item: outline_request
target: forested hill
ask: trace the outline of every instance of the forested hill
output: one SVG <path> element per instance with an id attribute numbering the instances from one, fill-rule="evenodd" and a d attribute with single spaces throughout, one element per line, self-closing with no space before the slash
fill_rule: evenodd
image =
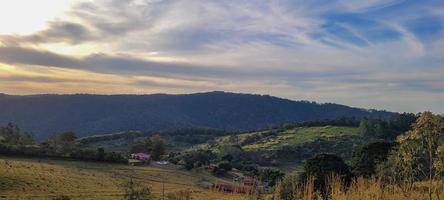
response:
<path id="1" fill-rule="evenodd" d="M 338 116 L 354 116 L 359 118 L 364 116 L 381 117 L 388 117 L 393 113 L 382 111 L 366 110 L 335 104 L 320 104 L 304 101 L 294 101 L 270 96 L 219 92 L 211 92 L 181 95 L 154 94 L 150 95 L 88 95 L 84 94 L 70 95 L 32 95 L 26 96 L 0 95 L 0 124 L 11 122 L 18 124 L 23 130 L 33 132 L 37 138 L 42 138 L 53 132 L 74 131 L 82 136 L 94 134 L 133 130 L 149 131 L 168 130 L 179 128 L 201 127 L 230 130 L 246 130 L 267 127 L 271 125 L 289 122 L 297 122 L 328 118 L 334 118 Z"/>

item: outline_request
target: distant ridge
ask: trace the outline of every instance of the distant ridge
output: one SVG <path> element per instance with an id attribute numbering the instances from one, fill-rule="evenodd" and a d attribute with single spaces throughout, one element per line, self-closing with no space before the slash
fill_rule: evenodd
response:
<path id="1" fill-rule="evenodd" d="M 18 124 L 23 130 L 33 132 L 39 138 L 45 138 L 49 133 L 64 131 L 74 131 L 83 136 L 131 130 L 150 131 L 168 130 L 182 128 L 200 127 L 231 130 L 245 130 L 262 128 L 281 123 L 298 122 L 320 119 L 333 118 L 340 116 L 353 116 L 359 118 L 366 116 L 386 118 L 394 114 L 386 111 L 368 110 L 329 103 L 321 104 L 305 101 L 294 101 L 266 95 L 260 95 L 233 93 L 217 91 L 213 92 L 175 95 L 163 94 L 139 95 L 92 95 L 88 94 L 56 95 L 47 94 L 43 95 L 0 95 L 0 124 L 11 122 Z"/>

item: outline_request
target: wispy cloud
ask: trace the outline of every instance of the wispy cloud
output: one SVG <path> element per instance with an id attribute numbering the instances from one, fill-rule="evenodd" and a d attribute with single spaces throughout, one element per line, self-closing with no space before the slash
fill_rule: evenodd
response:
<path id="1" fill-rule="evenodd" d="M 75 74 L 82 73 L 92 77 L 100 77 L 98 81 L 87 81 L 64 74 L 57 73 L 22 75 L 3 70 L 0 83 L 23 82 L 22 87 L 8 90 L 13 93 L 50 92 L 81 92 L 86 83 L 98 93 L 112 93 L 169 92 L 180 93 L 207 90 L 223 90 L 264 93 L 296 99 L 306 99 L 350 104 L 355 106 L 385 108 L 401 111 L 417 111 L 428 109 L 444 112 L 444 107 L 437 103 L 444 94 L 444 84 L 440 79 L 444 74 L 444 54 L 442 54 L 444 41 L 444 18 L 441 11 L 444 4 L 437 0 L 417 1 L 390 0 L 350 1 L 346 0 L 324 1 L 293 1 L 287 0 L 259 1 L 215 1 L 193 0 L 188 1 L 156 0 L 100 0 L 96 1 L 79 1 L 61 17 L 48 22 L 46 29 L 26 35 L 0 35 L 0 62 L 20 68 L 23 73 L 36 69 L 69 70 Z M 119 89 L 112 88 L 119 83 Z"/>

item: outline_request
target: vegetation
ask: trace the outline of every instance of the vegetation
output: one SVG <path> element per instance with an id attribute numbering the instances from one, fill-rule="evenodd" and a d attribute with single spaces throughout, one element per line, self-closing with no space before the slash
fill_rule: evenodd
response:
<path id="1" fill-rule="evenodd" d="M 152 190 L 151 187 L 145 187 L 135 183 L 131 178 L 126 184 L 125 187 L 124 199 L 127 200 L 152 200 L 155 198 L 154 197 L 151 191 Z"/>
<path id="2" fill-rule="evenodd" d="M 444 145 L 444 119 L 441 117 L 428 112 L 423 112 L 413 125 L 413 129 L 398 137 L 397 141 L 399 144 L 396 150 L 390 155 L 389 160 L 380 167 L 380 176 L 385 178 L 387 182 L 398 185 L 403 190 L 405 194 L 413 188 L 415 183 L 421 181 L 428 181 L 428 198 L 432 200 L 432 195 L 439 191 L 434 191 L 434 183 L 443 178 L 444 172 L 444 156 L 442 153 L 442 149 Z"/>
<path id="3" fill-rule="evenodd" d="M 374 199 L 441 199 L 444 193 L 444 117 L 428 112 L 417 114 L 405 114 L 394 115 L 390 118 L 364 118 L 360 120 L 343 117 L 338 119 L 280 125 L 273 128 L 240 133 L 219 131 L 207 129 L 186 129 L 158 133 L 139 133 L 117 134 L 110 136 L 91 137 L 78 139 L 74 132 L 64 132 L 51 135 L 46 142 L 36 143 L 31 134 L 21 132 L 16 125 L 10 124 L 0 129 L 0 153 L 10 156 L 18 155 L 45 158 L 64 158 L 94 161 L 98 163 L 89 163 L 87 168 L 70 167 L 64 180 L 56 183 L 81 183 L 75 177 L 85 175 L 83 169 L 93 174 L 81 178 L 94 182 L 96 178 L 107 181 L 104 188 L 114 188 L 112 192 L 107 192 L 109 199 L 117 198 L 134 199 L 151 199 L 155 197 L 165 199 L 192 199 L 207 198 L 222 199 L 226 197 L 223 193 L 212 191 L 211 188 L 221 191 L 243 193 L 232 198 L 261 199 L 268 198 L 289 200 L 300 199 Z M 0 175 L 0 194 L 9 197 L 14 190 L 35 190 L 43 188 L 28 188 L 36 183 L 46 185 L 44 188 L 52 188 L 47 177 L 32 173 L 28 168 L 49 167 L 39 162 L 21 165 L 5 159 L 4 166 L 6 172 Z M 98 162 L 125 162 L 124 155 L 134 152 L 149 152 L 154 160 L 166 159 L 175 165 L 160 167 L 130 167 L 112 164 L 104 165 Z M 56 188 L 45 193 L 46 197 L 55 198 L 81 198 L 72 190 Z M 126 141 L 126 148 L 119 152 L 107 152 L 105 147 L 92 145 L 107 141 Z M 205 136 L 203 140 L 189 140 L 179 134 L 192 135 L 194 131 Z M 44 170 L 51 171 L 50 180 L 61 175 L 53 168 Z M 171 146 L 187 143 L 187 150 L 179 150 Z M 13 173 L 16 168 L 21 168 L 21 173 L 29 173 L 23 176 Z M 35 183 L 28 181 L 34 175 Z M 184 174 L 188 177 L 182 179 L 177 179 Z M 195 145 L 195 141 L 204 143 Z M 69 161 L 57 161 L 58 164 Z"/>
<path id="4" fill-rule="evenodd" d="M 405 196 L 403 190 L 397 186 L 387 185 L 377 178 L 366 179 L 361 177 L 352 180 L 348 187 L 343 187 L 344 184 L 339 177 L 332 175 L 326 185 L 327 190 L 324 197 L 320 192 L 315 190 L 314 181 L 310 178 L 301 185 L 293 184 L 295 177 L 290 177 L 277 186 L 273 195 L 273 200 L 320 200 L 328 198 L 334 200 L 352 200 L 356 199 L 363 200 L 373 200 L 377 199 L 382 200 L 416 200 L 427 199 L 427 192 L 424 191 L 424 183 L 415 183 L 413 187 L 408 192 L 408 196 Z M 433 189 L 437 191 L 435 195 L 434 199 L 444 199 L 444 193 L 442 189 L 442 181 L 440 185 L 436 184 Z"/>
<path id="5" fill-rule="evenodd" d="M 370 142 L 355 149 L 352 164 L 354 174 L 350 173 L 349 168 L 343 160 L 337 156 L 325 154 L 318 155 L 306 161 L 304 167 L 304 171 L 298 176 L 288 176 L 276 186 L 274 197 L 278 199 L 376 199 L 440 199 L 444 197 L 444 175 L 443 166 L 444 156 L 442 152 L 444 141 L 444 117 L 425 112 L 419 115 L 409 131 L 399 136 L 396 141 L 396 145 L 383 141 Z"/>
<path id="6" fill-rule="evenodd" d="M 393 113 L 384 111 L 366 110 L 334 104 L 321 104 L 305 101 L 294 101 L 263 95 L 240 94 L 220 92 L 211 92 L 183 95 L 168 95 L 164 94 L 142 95 L 87 95 L 83 94 L 71 95 L 38 95 L 22 96 L 0 95 L 0 125 L 12 121 L 20 125 L 24 130 L 34 132 L 38 140 L 46 139 L 49 134 L 55 132 L 74 131 L 80 136 L 88 136 L 94 133 L 111 133 L 131 130 L 150 131 L 159 131 L 195 127 L 202 127 L 233 131 L 240 130 L 250 130 L 268 127 L 280 123 L 302 122 L 344 116 L 353 116 L 359 119 L 363 117 L 384 118 L 390 117 Z"/>
<path id="7" fill-rule="evenodd" d="M 353 174 L 358 177 L 363 176 L 361 177 L 369 178 L 376 174 L 376 169 L 378 165 L 386 161 L 388 156 L 394 145 L 393 143 L 381 140 L 380 141 L 370 142 L 366 144 L 360 146 L 354 149 L 351 164 L 352 164 Z"/>
<path id="8" fill-rule="evenodd" d="M 77 138 L 76 134 L 72 132 L 68 132 L 51 134 L 47 141 L 42 142 L 38 144 L 32 139 L 32 134 L 26 133 L 22 133 L 18 127 L 18 126 L 11 123 L 4 127 L 0 127 L 0 138 L 4 138 L 0 142 L 0 155 L 19 156 L 23 156 L 38 157 L 42 158 L 46 157 L 59 158 L 69 158 L 73 159 L 94 161 L 113 162 L 126 162 L 126 160 L 122 154 L 114 152 L 106 152 L 102 147 L 95 150 L 80 148 L 77 142 Z"/>
<path id="9" fill-rule="evenodd" d="M 351 174 L 349 166 L 339 157 L 334 155 L 326 154 L 320 154 L 306 161 L 304 165 L 304 171 L 300 174 L 300 179 L 303 183 L 306 181 L 313 181 L 313 185 L 315 190 L 320 192 L 326 198 L 328 194 L 328 183 L 330 176 L 334 174 L 336 176 L 340 179 L 342 183 L 348 184 L 351 179 Z"/>

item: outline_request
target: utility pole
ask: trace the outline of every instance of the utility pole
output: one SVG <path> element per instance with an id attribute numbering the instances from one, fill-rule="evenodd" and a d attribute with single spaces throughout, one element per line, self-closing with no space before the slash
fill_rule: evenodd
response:
<path id="1" fill-rule="evenodd" d="M 164 176 L 162 176 L 162 200 L 164 200 L 164 188 L 165 190 L 164 185 Z"/>

